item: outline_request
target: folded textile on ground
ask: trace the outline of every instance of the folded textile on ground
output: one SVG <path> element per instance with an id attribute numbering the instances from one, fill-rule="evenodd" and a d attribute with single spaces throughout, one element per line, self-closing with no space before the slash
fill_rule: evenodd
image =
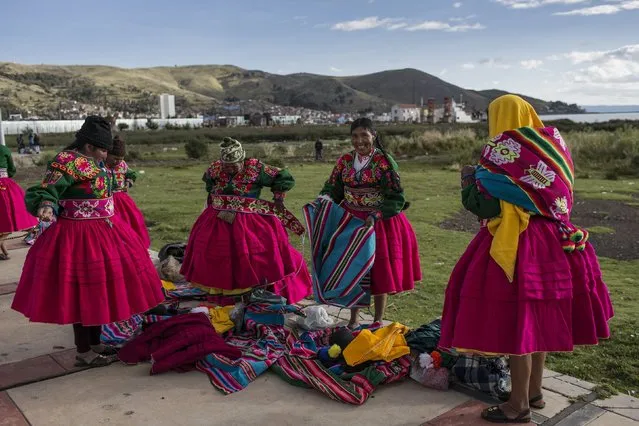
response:
<path id="1" fill-rule="evenodd" d="M 224 394 L 228 395 L 242 390 L 274 364 L 286 351 L 285 342 L 291 333 L 282 326 L 259 324 L 249 318 L 243 333 L 236 335 L 230 335 L 225 340 L 229 346 L 240 351 L 241 355 L 235 359 L 230 358 L 219 353 L 212 353 L 197 362 L 196 368 L 208 375 L 213 386 Z"/>
<path id="2" fill-rule="evenodd" d="M 350 373 L 325 367 L 316 356 L 317 349 L 328 344 L 331 336 L 335 329 L 327 329 L 303 333 L 298 340 L 290 336 L 287 342 L 287 351 L 272 367 L 273 371 L 286 381 L 297 386 L 315 389 L 333 400 L 354 405 L 363 405 L 378 386 L 398 381 L 404 378 L 409 374 L 411 362 L 410 357 L 405 355 L 388 362 L 383 361 L 370 363 L 359 371 Z"/>
<path id="3" fill-rule="evenodd" d="M 236 359 L 242 355 L 238 349 L 229 346 L 216 332 L 206 314 L 196 313 L 177 316 L 152 324 L 139 335 L 129 342 L 119 351 L 118 356 L 121 361 L 128 364 L 134 364 L 148 360 L 152 360 L 151 374 L 157 374 L 171 370 L 183 371 L 194 367 L 195 362 L 213 353 L 232 359 Z"/>

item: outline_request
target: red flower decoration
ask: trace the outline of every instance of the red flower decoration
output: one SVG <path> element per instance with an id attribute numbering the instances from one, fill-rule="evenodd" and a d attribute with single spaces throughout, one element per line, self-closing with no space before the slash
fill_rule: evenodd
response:
<path id="1" fill-rule="evenodd" d="M 430 355 L 433 361 L 433 367 L 436 368 L 440 368 L 442 363 L 442 357 L 440 353 L 436 351 L 433 351 Z"/>

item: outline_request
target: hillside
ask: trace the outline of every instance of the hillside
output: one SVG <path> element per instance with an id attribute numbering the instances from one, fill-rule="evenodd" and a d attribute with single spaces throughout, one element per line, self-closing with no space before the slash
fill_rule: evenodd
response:
<path id="1" fill-rule="evenodd" d="M 411 103 L 432 97 L 439 103 L 447 96 L 465 100 L 471 109 L 484 110 L 490 101 L 504 92 L 496 90 L 479 91 L 467 90 L 415 69 L 385 71 L 361 76 L 337 77 L 302 73 L 287 75 L 279 75 L 227 65 L 209 65 L 128 69 L 106 66 L 77 66 L 23 65 L 11 63 L 0 63 L 0 107 L 10 113 L 33 114 L 51 118 L 59 116 L 59 109 L 67 109 L 68 105 L 80 105 L 84 108 L 102 107 L 131 114 L 157 113 L 158 107 L 157 96 L 163 92 L 176 95 L 176 108 L 180 114 L 217 112 L 224 103 L 249 102 L 257 109 L 273 104 L 339 112 L 353 112 L 365 110 L 387 111 L 393 103 Z M 576 106 L 528 98 L 540 112 L 571 113 L 583 112 Z"/>

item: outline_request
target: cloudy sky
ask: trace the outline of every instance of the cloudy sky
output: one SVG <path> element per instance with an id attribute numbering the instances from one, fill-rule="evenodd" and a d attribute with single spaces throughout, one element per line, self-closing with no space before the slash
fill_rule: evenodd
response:
<path id="1" fill-rule="evenodd" d="M 5 2 L 0 19 L 0 61 L 39 64 L 100 64 L 127 67 L 198 64 L 230 64 L 277 73 L 307 72 L 336 75 L 353 75 L 406 67 L 418 68 L 462 87 L 476 89 L 498 88 L 546 99 L 556 99 L 583 104 L 639 104 L 639 0 L 269 0 L 245 0 L 241 1 L 197 0 L 170 1 L 112 0 L 96 7 L 83 0 L 32 0 Z"/>

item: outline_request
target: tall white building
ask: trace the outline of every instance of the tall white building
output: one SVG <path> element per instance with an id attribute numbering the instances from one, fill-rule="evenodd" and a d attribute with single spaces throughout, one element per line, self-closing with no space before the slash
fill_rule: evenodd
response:
<path id="1" fill-rule="evenodd" d="M 175 109 L 175 99 L 174 95 L 164 94 L 160 94 L 160 118 L 163 119 L 171 118 L 176 116 Z"/>
<path id="2" fill-rule="evenodd" d="M 400 122 L 410 122 L 419 123 L 420 121 L 421 112 L 420 108 L 413 104 L 397 104 L 392 107 L 391 112 L 391 116 L 393 121 Z"/>

